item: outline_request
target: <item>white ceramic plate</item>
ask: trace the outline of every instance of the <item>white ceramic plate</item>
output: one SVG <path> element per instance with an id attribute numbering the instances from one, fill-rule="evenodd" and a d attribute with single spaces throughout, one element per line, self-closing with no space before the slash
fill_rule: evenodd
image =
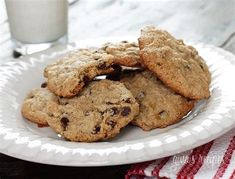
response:
<path id="1" fill-rule="evenodd" d="M 235 87 L 234 83 L 235 73 L 235 58 L 232 54 L 221 49 L 212 46 L 199 44 L 194 46 L 199 50 L 200 55 L 206 60 L 212 74 L 211 93 L 211 98 L 206 101 L 200 101 L 193 110 L 184 120 L 179 123 L 166 128 L 153 130 L 149 132 L 145 132 L 136 127 L 130 126 L 124 129 L 119 136 L 107 142 L 87 143 L 78 143 L 66 141 L 60 138 L 49 128 L 39 128 L 35 125 L 22 118 L 20 111 L 22 102 L 27 92 L 31 89 L 39 86 L 44 81 L 42 73 L 45 66 L 55 60 L 55 58 L 76 47 L 96 46 L 102 42 L 119 40 L 119 38 L 107 38 L 109 39 L 90 40 L 82 41 L 66 47 L 54 48 L 47 51 L 29 56 L 15 62 L 8 63 L 0 67 L 0 152 L 12 156 L 26 160 L 42 163 L 69 166 L 98 166 L 122 164 L 138 162 L 155 159 L 175 154 L 196 147 L 216 138 L 229 130 L 235 126 L 235 118 L 233 118 L 235 113 Z"/>

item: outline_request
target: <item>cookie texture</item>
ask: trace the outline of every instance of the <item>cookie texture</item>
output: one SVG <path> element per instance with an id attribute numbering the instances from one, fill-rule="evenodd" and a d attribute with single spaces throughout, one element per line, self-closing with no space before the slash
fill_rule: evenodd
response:
<path id="1" fill-rule="evenodd" d="M 114 56 L 115 64 L 131 67 L 139 67 L 140 65 L 139 47 L 138 44 L 134 42 L 122 41 L 123 42 L 115 43 L 105 43 L 101 49 L 105 51 L 105 52 Z"/>
<path id="2" fill-rule="evenodd" d="M 195 101 L 193 100 L 189 100 L 181 95 L 177 94 L 167 87 L 152 73 L 148 71 L 142 72 L 138 70 L 138 71 L 126 73 L 122 75 L 121 80 L 125 85 L 132 93 L 140 105 L 140 112 L 138 116 L 132 121 L 133 124 L 138 126 L 147 131 L 156 128 L 163 128 L 175 123 L 179 121 L 193 108 Z"/>
<path id="3" fill-rule="evenodd" d="M 129 90 L 121 83 L 108 80 L 102 80 L 98 81 L 93 81 L 87 86 L 76 96 L 72 98 L 60 98 L 58 103 L 56 102 L 51 102 L 49 105 L 49 110 L 52 115 L 47 121 L 50 127 L 63 136 L 66 140 L 88 142 L 103 140 L 111 138 L 115 136 L 120 132 L 121 128 L 125 127 L 128 123 L 132 121 L 139 112 L 139 106 L 135 99 Z"/>
<path id="4" fill-rule="evenodd" d="M 70 97 L 74 96 L 80 92 L 83 87 L 97 75 L 106 74 L 112 72 L 113 70 L 112 66 L 113 62 L 113 56 L 109 55 L 105 52 L 96 50 L 88 49 L 81 49 L 73 52 L 65 56 L 55 63 L 50 65 L 46 67 L 44 71 L 44 75 L 47 79 L 48 84 L 48 88 L 54 93 L 59 96 L 66 97 Z"/>
<path id="5" fill-rule="evenodd" d="M 186 97 L 193 99 L 197 99 L 208 98 L 210 95 L 209 89 L 209 85 L 211 81 L 210 73 L 206 64 L 202 58 L 198 54 L 195 48 L 191 46 L 185 45 L 182 40 L 177 40 L 166 31 L 161 30 L 151 26 L 144 28 L 141 32 L 141 36 L 139 39 L 140 53 L 141 59 L 145 66 L 156 75 L 160 79 L 164 82 L 163 83 L 172 89 L 176 92 Z"/>
<path id="6" fill-rule="evenodd" d="M 48 102 L 57 102 L 58 100 L 56 96 L 47 89 L 45 88 L 38 88 L 40 89 L 35 89 L 30 91 L 26 97 L 22 105 L 21 111 L 23 116 L 27 119 L 34 123 L 43 125 L 47 125 L 47 118 L 50 118 L 50 114 L 48 110 Z M 45 86 L 45 82 L 43 85 Z"/>

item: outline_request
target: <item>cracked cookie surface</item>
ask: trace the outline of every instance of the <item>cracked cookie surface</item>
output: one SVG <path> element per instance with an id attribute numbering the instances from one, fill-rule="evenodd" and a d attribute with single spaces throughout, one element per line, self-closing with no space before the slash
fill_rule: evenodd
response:
<path id="1" fill-rule="evenodd" d="M 193 99 L 197 99 L 208 98 L 210 95 L 209 86 L 211 79 L 210 73 L 206 64 L 202 58 L 198 54 L 195 48 L 191 46 L 185 45 L 182 40 L 177 40 L 166 31 L 161 30 L 151 26 L 149 26 L 144 28 L 141 32 L 141 37 L 139 38 L 140 54 L 142 61 L 147 68 L 154 73 L 157 77 L 163 81 L 163 83 L 172 89 L 176 92 L 186 97 Z"/>
<path id="2" fill-rule="evenodd" d="M 88 49 L 79 49 L 68 54 L 63 57 L 55 63 L 47 66 L 44 71 L 44 75 L 47 79 L 48 85 L 48 89 L 54 93 L 59 96 L 66 97 L 70 97 L 74 96 L 80 92 L 84 86 L 96 76 L 109 73 L 113 71 L 112 67 L 113 61 L 113 56 L 101 51 Z"/>
<path id="3" fill-rule="evenodd" d="M 119 65 L 131 67 L 139 67 L 140 65 L 139 47 L 137 43 L 133 42 L 124 41 L 117 43 L 105 43 L 101 49 L 105 51 L 108 54 L 110 54 L 114 56 L 115 63 Z"/>
<path id="4" fill-rule="evenodd" d="M 83 91 L 76 96 L 72 98 L 60 98 L 58 103 L 56 102 L 51 102 L 48 107 L 51 114 L 53 115 L 47 121 L 50 127 L 60 134 L 66 139 L 73 141 L 89 142 L 103 140 L 116 136 L 120 131 L 124 127 L 133 120 L 139 111 L 139 106 L 135 99 L 129 90 L 121 83 L 108 80 L 102 80 L 100 81 L 92 81 L 89 85 L 85 87 Z"/>
<path id="5" fill-rule="evenodd" d="M 125 85 L 132 93 L 136 99 L 140 106 L 140 111 L 139 115 L 135 117 L 135 118 L 132 122 L 133 124 L 138 126 L 147 131 L 156 128 L 163 128 L 175 123 L 179 121 L 193 108 L 195 101 L 193 100 L 189 100 L 181 95 L 177 94 L 167 87 L 152 73 L 148 71 L 143 72 L 139 71 L 131 71 L 121 76 L 121 80 Z"/>
<path id="6" fill-rule="evenodd" d="M 54 101 L 52 102 L 57 102 L 57 97 L 47 89 L 45 88 L 37 88 L 39 89 L 34 89 L 29 92 L 24 101 L 22 105 L 21 111 L 23 116 L 27 119 L 34 123 L 43 125 L 47 125 L 47 121 L 46 119 L 50 117 L 48 110 L 48 102 Z M 45 86 L 45 82 L 44 84 L 41 86 Z"/>

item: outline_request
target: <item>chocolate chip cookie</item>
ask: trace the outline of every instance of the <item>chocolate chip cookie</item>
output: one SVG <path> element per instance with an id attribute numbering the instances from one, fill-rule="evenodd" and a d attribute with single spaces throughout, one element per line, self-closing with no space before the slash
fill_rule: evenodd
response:
<path id="1" fill-rule="evenodd" d="M 50 101 L 57 102 L 58 100 L 56 96 L 48 90 L 45 88 L 39 88 L 41 89 L 37 89 L 31 90 L 25 99 L 22 105 L 21 112 L 24 117 L 32 122 L 43 125 L 47 125 L 47 118 L 51 117 L 50 116 L 50 114 L 48 111 L 48 102 Z M 47 84 L 43 82 L 42 87 L 43 87 Z"/>
<path id="2" fill-rule="evenodd" d="M 148 71 L 142 72 L 138 70 L 138 71 L 126 73 L 122 75 L 121 80 L 125 85 L 132 93 L 135 98 L 140 105 L 140 112 L 138 116 L 132 121 L 133 124 L 138 126 L 147 131 L 156 128 L 163 128 L 175 123 L 181 120 L 193 107 L 195 102 L 194 100 L 190 100 L 176 93 L 167 87 L 152 73 Z"/>
<path id="3" fill-rule="evenodd" d="M 128 123 L 132 121 L 139 112 L 139 106 L 135 99 L 129 90 L 121 83 L 108 80 L 102 80 L 100 81 L 93 81 L 87 86 L 76 96 L 72 98 L 60 98 L 58 102 L 51 102 L 48 107 L 52 117 L 48 118 L 47 121 L 50 127 L 60 134 L 66 139 L 73 141 L 91 142 L 94 141 L 103 140 L 114 137 L 120 132 L 121 128 L 125 127 Z"/>
<path id="4" fill-rule="evenodd" d="M 105 43 L 101 49 L 105 51 L 105 52 L 114 56 L 115 64 L 117 64 L 130 67 L 139 67 L 140 65 L 139 47 L 137 43 L 133 42 L 131 43 L 127 41 L 121 41 L 123 42 L 115 43 Z"/>
<path id="5" fill-rule="evenodd" d="M 210 73 L 206 64 L 202 58 L 198 54 L 195 48 L 191 46 L 185 45 L 182 40 L 177 40 L 167 32 L 151 26 L 144 28 L 141 32 L 141 37 L 139 38 L 140 54 L 142 61 L 147 68 L 151 71 L 169 87 L 176 92 L 186 97 L 193 99 L 197 99 L 208 98 L 210 95 L 209 86 L 211 79 Z"/>
<path id="6" fill-rule="evenodd" d="M 89 49 L 81 49 L 73 52 L 65 56 L 55 63 L 46 67 L 44 71 L 44 75 L 47 79 L 48 84 L 48 88 L 54 93 L 59 96 L 66 97 L 70 97 L 74 96 L 90 81 L 97 75 L 106 74 L 112 72 L 113 56 L 101 51 L 97 51 Z"/>

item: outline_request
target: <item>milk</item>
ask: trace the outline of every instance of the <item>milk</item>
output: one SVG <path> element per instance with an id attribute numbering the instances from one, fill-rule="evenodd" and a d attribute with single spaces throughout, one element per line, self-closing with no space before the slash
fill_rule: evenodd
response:
<path id="1" fill-rule="evenodd" d="M 67 34 L 68 9 L 68 4 L 67 0 L 5 0 L 10 28 L 12 38 L 23 43 L 32 44 L 44 43 L 48 42 L 52 42 L 62 37 Z"/>

